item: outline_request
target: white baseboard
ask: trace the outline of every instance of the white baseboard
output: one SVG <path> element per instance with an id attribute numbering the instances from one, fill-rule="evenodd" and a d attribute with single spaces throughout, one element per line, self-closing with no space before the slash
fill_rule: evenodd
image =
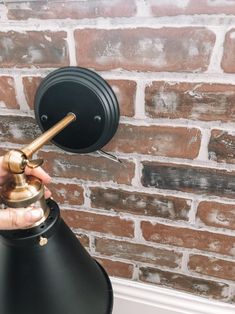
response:
<path id="1" fill-rule="evenodd" d="M 150 285 L 140 283 L 122 279 L 112 278 L 111 279 L 114 291 L 114 309 L 113 314 L 128 314 L 132 313 L 139 314 L 235 314 L 235 305 L 219 302 L 172 290 Z"/>

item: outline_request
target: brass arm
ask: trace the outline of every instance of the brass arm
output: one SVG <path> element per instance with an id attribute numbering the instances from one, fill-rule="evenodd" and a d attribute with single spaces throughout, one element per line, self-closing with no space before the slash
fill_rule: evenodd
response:
<path id="1" fill-rule="evenodd" d="M 12 150 L 5 154 L 3 160 L 3 167 L 7 170 L 14 174 L 19 174 L 24 172 L 26 165 L 30 165 L 29 163 L 32 155 L 55 136 L 62 130 L 72 122 L 76 120 L 76 115 L 73 113 L 68 113 L 65 117 L 44 133 L 32 142 L 23 148 L 19 150 Z M 37 167 L 37 162 L 36 165 Z"/>
<path id="2" fill-rule="evenodd" d="M 28 158 L 32 157 L 33 154 L 38 150 L 45 144 L 49 141 L 62 130 L 73 121 L 76 120 L 76 115 L 73 113 L 68 113 L 66 117 L 65 117 L 48 130 L 32 142 L 26 146 L 20 151 Z"/>
<path id="3" fill-rule="evenodd" d="M 5 154 L 3 160 L 3 167 L 8 171 L 13 174 L 5 183 L 2 188 L 1 195 L 3 202 L 6 206 L 16 208 L 27 207 L 32 204 L 43 209 L 44 215 L 39 224 L 46 219 L 49 213 L 48 207 L 44 197 L 44 186 L 42 182 L 39 178 L 32 176 L 26 176 L 24 172 L 26 166 L 33 168 L 40 166 L 43 160 L 38 159 L 34 160 L 30 160 L 33 154 L 62 130 L 73 121 L 77 119 L 74 113 L 69 113 L 69 114 L 43 134 L 36 139 L 31 143 L 20 150 L 12 150 Z"/>

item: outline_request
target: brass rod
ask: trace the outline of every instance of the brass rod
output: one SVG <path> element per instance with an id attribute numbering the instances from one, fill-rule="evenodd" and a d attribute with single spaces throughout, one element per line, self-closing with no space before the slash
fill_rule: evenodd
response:
<path id="1" fill-rule="evenodd" d="M 26 146 L 22 149 L 21 150 L 25 155 L 28 159 L 29 158 L 38 150 L 45 144 L 49 141 L 55 136 L 68 125 L 73 121 L 77 120 L 76 119 L 76 115 L 73 113 L 68 113 L 63 119 L 58 122 L 52 127 L 36 139 L 33 142 Z"/>

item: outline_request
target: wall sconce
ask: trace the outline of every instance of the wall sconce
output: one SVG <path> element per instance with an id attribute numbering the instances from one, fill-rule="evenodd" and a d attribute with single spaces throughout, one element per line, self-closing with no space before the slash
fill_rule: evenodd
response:
<path id="1" fill-rule="evenodd" d="M 31 143 L 19 150 L 11 150 L 4 157 L 4 165 L 12 174 L 11 179 L 7 181 L 2 190 L 2 198 L 5 205 L 13 208 L 27 207 L 32 204 L 42 207 L 44 211 L 44 217 L 40 222 L 27 229 L 8 231 L 1 231 L 0 252 L 0 313 L 5 314 L 108 314 L 112 313 L 113 296 L 111 283 L 105 271 L 86 251 L 69 228 L 60 217 L 59 205 L 52 199 L 44 200 L 44 188 L 42 182 L 37 178 L 25 175 L 24 170 L 26 166 L 33 168 L 38 167 L 43 161 L 39 159 L 33 159 L 33 154 L 51 139 L 53 143 L 66 151 L 77 153 L 88 153 L 101 149 L 114 135 L 118 126 L 119 118 L 119 106 L 114 93 L 109 85 L 99 75 L 87 69 L 74 67 L 66 67 L 53 72 L 44 79 L 38 88 L 35 99 L 35 113 L 37 122 L 44 133 Z"/>

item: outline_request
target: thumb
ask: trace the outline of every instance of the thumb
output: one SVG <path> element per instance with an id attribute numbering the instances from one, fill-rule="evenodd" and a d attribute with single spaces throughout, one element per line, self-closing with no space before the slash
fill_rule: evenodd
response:
<path id="1" fill-rule="evenodd" d="M 8 209 L 0 210 L 0 229 L 5 230 L 9 230 L 20 229 L 28 227 L 35 223 L 43 217 L 43 210 L 40 208 L 34 209 L 36 208 L 20 208 L 16 209 L 10 208 L 6 208 Z"/>

